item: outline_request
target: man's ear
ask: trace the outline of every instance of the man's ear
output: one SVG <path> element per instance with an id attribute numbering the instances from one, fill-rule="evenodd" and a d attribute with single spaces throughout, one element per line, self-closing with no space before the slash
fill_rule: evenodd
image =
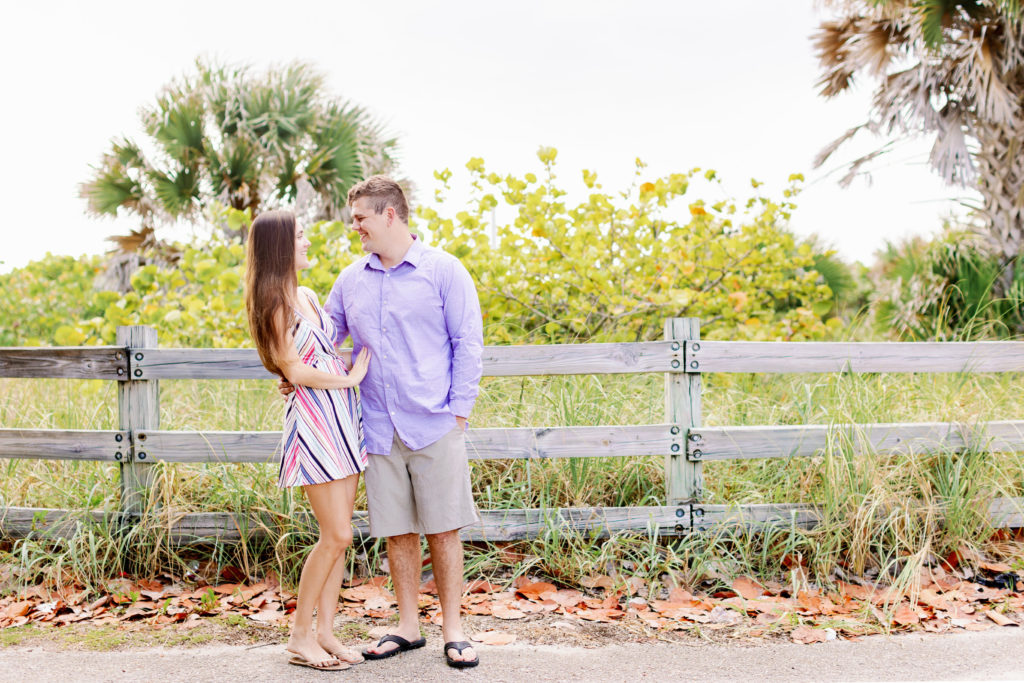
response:
<path id="1" fill-rule="evenodd" d="M 397 215 L 397 211 L 393 208 L 395 207 L 387 206 L 384 211 L 384 216 L 386 220 L 389 227 Z"/>

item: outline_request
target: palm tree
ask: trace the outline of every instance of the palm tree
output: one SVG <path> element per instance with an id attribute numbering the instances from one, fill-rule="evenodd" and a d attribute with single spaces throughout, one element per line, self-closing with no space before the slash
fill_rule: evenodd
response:
<path id="1" fill-rule="evenodd" d="M 298 63 L 256 74 L 248 66 L 224 67 L 197 61 L 196 72 L 167 84 L 154 103 L 140 112 L 148 145 L 124 138 L 115 139 L 88 181 L 80 185 L 80 195 L 87 200 L 89 214 L 114 215 L 124 211 L 139 217 L 141 229 L 128 236 L 111 237 L 121 249 L 121 260 L 138 260 L 137 251 L 155 243 L 155 228 L 181 220 L 196 220 L 213 201 L 253 214 L 284 204 L 300 204 L 300 210 L 314 220 L 339 218 L 345 208 L 348 189 L 367 175 L 393 171 L 396 143 L 364 109 L 326 94 L 323 76 L 308 64 Z"/>
<path id="2" fill-rule="evenodd" d="M 819 167 L 839 146 L 863 129 L 886 136 L 934 135 L 930 163 L 947 182 L 965 185 L 974 183 L 982 196 L 984 205 L 975 208 L 984 221 L 984 234 L 990 250 L 1002 260 L 1003 268 L 1001 287 L 1004 293 L 1013 279 L 1013 264 L 1024 248 L 1024 64 L 1024 38 L 1020 0 L 955 1 L 949 0 L 846 0 L 830 3 L 839 10 L 839 18 L 823 21 L 813 39 L 823 72 L 819 84 L 823 95 L 830 98 L 850 88 L 858 74 L 866 73 L 877 80 L 869 121 L 850 130 L 821 151 L 814 164 Z M 852 162 L 843 183 L 849 183 L 865 164 L 885 151 L 885 147 Z"/>

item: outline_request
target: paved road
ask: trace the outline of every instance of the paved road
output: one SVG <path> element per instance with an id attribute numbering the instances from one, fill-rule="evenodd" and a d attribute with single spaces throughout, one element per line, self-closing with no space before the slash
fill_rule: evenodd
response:
<path id="1" fill-rule="evenodd" d="M 287 665 L 282 645 L 256 647 L 228 646 L 100 652 L 50 650 L 44 647 L 11 647 L 0 650 L 0 681 L 212 681 L 324 681 L 337 675 L 338 681 L 403 680 L 432 681 L 546 681 L 703 680 L 805 681 L 1000 680 L 1024 679 L 1024 629 L 1006 628 L 987 632 L 950 635 L 911 635 L 867 638 L 858 642 L 837 641 L 807 646 L 779 642 L 753 645 L 667 644 L 628 644 L 589 649 L 515 644 L 501 647 L 480 647 L 483 663 L 476 669 L 460 672 L 447 668 L 440 654 L 440 642 L 429 642 L 427 648 L 387 660 L 362 664 L 340 673 L 318 672 Z"/>

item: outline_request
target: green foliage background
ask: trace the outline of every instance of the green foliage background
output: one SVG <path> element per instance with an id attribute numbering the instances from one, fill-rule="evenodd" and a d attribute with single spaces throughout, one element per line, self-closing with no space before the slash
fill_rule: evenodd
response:
<path id="1" fill-rule="evenodd" d="M 103 315 L 104 309 L 99 307 L 97 294 L 93 292 L 93 281 L 103 268 L 100 256 L 84 256 L 80 258 L 47 254 L 44 258 L 0 276 L 0 346 L 32 346 L 58 343 L 56 332 L 60 327 L 76 321 Z"/>
<path id="2" fill-rule="evenodd" d="M 472 193 L 467 207 L 448 213 L 444 197 L 451 189 L 452 172 L 439 172 L 438 208 L 419 208 L 416 228 L 429 235 L 427 241 L 458 256 L 475 277 L 479 290 L 488 343 L 509 343 L 642 340 L 661 337 L 665 318 L 691 315 L 703 319 L 706 338 L 820 340 L 841 324 L 828 314 L 834 309 L 834 294 L 814 263 L 824 254 L 786 229 L 800 177 L 794 175 L 780 200 L 757 193 L 740 203 L 730 199 L 709 204 L 697 197 L 682 205 L 694 179 L 716 184 L 716 173 L 699 169 L 644 181 L 644 164 L 637 160 L 635 182 L 623 193 L 604 192 L 594 172 L 583 171 L 584 199 L 571 206 L 557 180 L 554 148 L 540 149 L 541 173 L 521 177 L 488 173 L 479 158 L 467 163 Z M 244 246 L 238 241 L 214 236 L 202 244 L 181 246 L 182 256 L 172 268 L 151 263 L 133 273 L 130 293 L 94 291 L 90 282 L 100 266 L 97 256 L 79 260 L 52 256 L 0 277 L 4 295 L 0 308 L 4 345 L 65 345 L 114 344 L 117 326 L 144 324 L 158 328 L 161 346 L 236 347 L 249 345 L 243 304 Z M 363 254 L 354 234 L 340 221 L 322 221 L 307 227 L 312 265 L 299 279 L 325 297 L 340 270 Z M 487 235 L 490 214 L 500 203 L 512 213 L 512 221 L 497 226 L 494 246 Z M 238 225 L 250 219 L 246 213 L 225 207 L 210 219 Z"/>
<path id="3" fill-rule="evenodd" d="M 880 252 L 869 276 L 871 287 L 870 300 L 875 326 L 879 332 L 901 340 L 963 340 L 1019 337 L 1024 331 L 1024 265 L 1019 258 L 1006 264 L 970 226 L 947 224 L 939 235 L 932 240 L 916 237 L 897 243 L 890 243 Z M 997 294 L 1004 279 L 1009 283 L 1003 296 Z"/>

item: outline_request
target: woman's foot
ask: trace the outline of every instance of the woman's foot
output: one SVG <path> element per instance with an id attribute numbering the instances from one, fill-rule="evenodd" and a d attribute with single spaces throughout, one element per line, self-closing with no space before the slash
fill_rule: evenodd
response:
<path id="1" fill-rule="evenodd" d="M 334 635 L 331 631 L 327 630 L 322 635 L 318 633 L 317 642 L 319 646 L 332 656 L 341 661 L 350 664 L 358 664 L 365 661 L 362 655 L 356 650 L 341 643 Z"/>
<path id="2" fill-rule="evenodd" d="M 325 666 L 336 665 L 340 663 L 339 659 L 318 644 L 312 636 L 305 638 L 297 637 L 293 634 L 289 639 L 285 649 L 289 652 L 294 654 L 316 667 Z"/>

